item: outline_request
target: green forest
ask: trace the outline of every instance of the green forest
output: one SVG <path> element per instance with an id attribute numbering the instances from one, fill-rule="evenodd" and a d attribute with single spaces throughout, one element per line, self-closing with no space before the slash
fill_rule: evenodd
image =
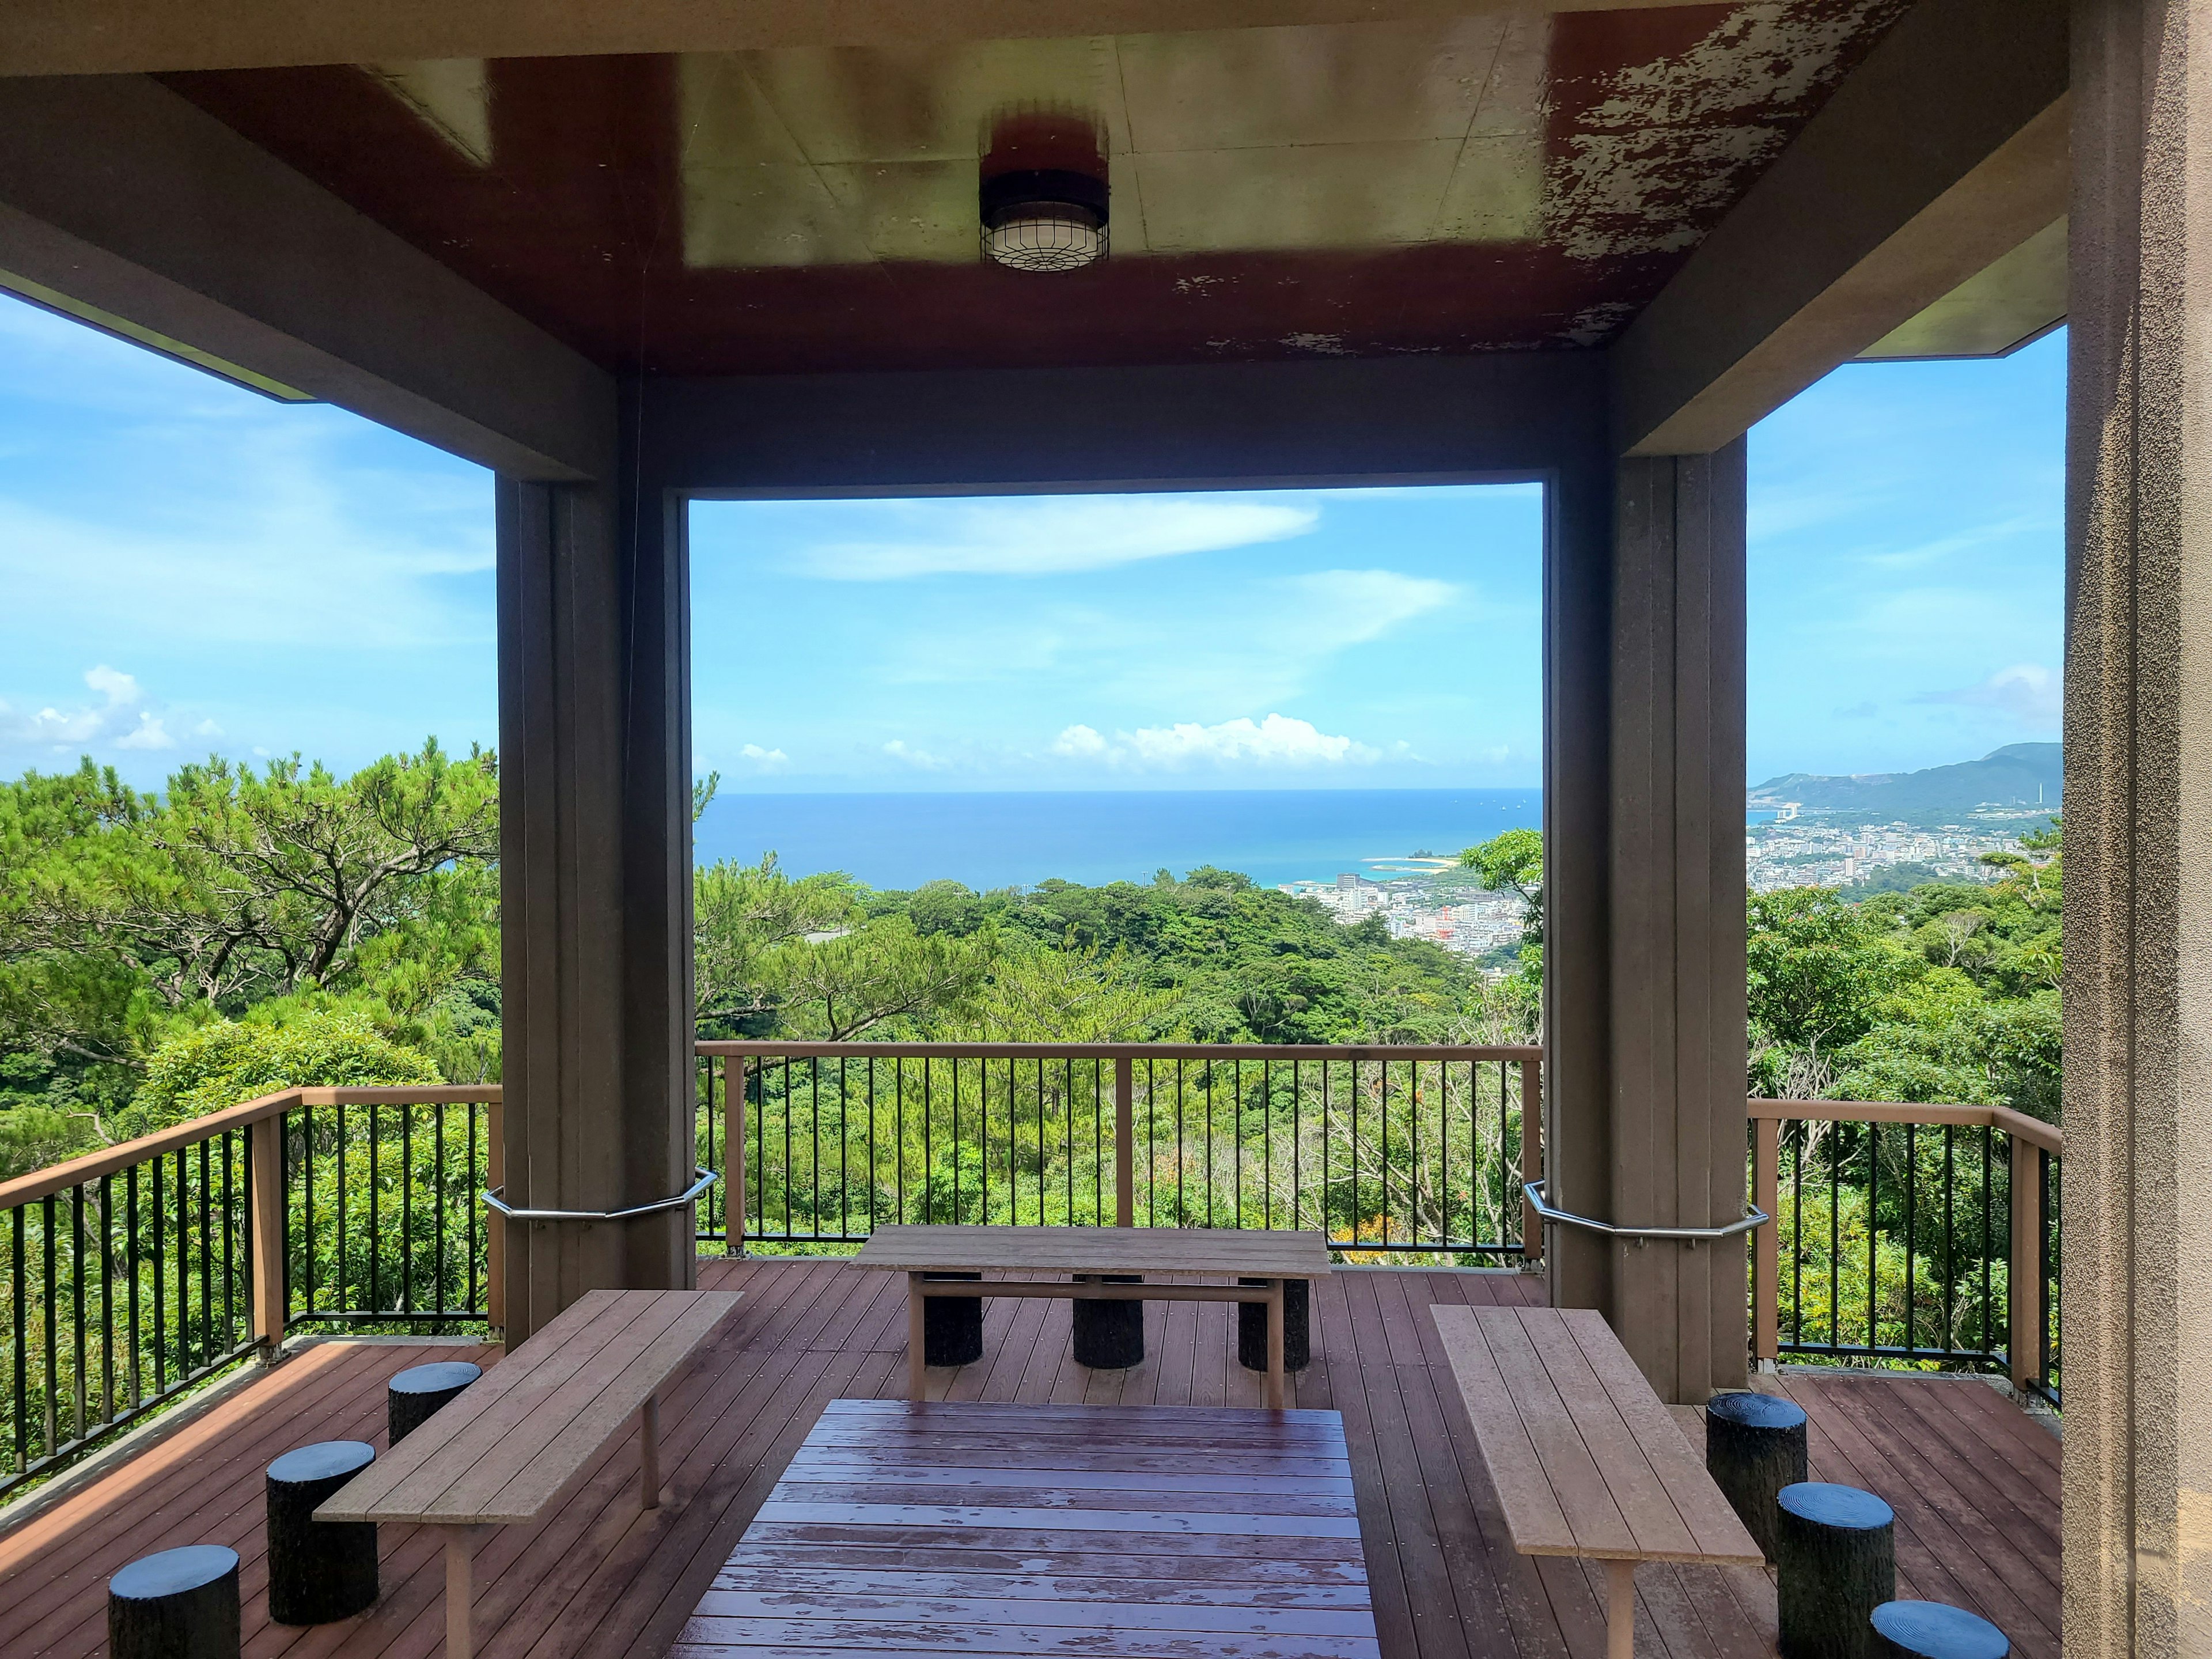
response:
<path id="1" fill-rule="evenodd" d="M 158 797 L 136 792 L 94 763 L 0 785 L 0 1169 L 13 1174 L 287 1085 L 496 1081 L 499 1065 L 496 759 L 488 752 L 449 756 L 434 741 L 343 776 L 294 757 L 252 769 L 217 759 L 179 769 Z M 1541 840 L 1522 830 L 1468 849 L 1463 860 L 1484 882 L 1526 900 L 1525 943 L 1504 969 L 1388 935 L 1379 916 L 1341 925 L 1320 907 L 1212 867 L 1091 888 L 1063 882 L 983 894 L 951 882 L 883 892 L 836 874 L 789 878 L 770 858 L 696 872 L 696 973 L 700 1036 L 817 1039 L 1337 1043 L 1534 1042 L 1540 1024 Z M 1979 884 L 1930 884 L 1851 902 L 1831 889 L 1796 889 L 1748 897 L 1750 1091 L 1782 1097 L 2002 1103 L 2054 1121 L 2057 1113 L 2060 849 L 2056 820 Z"/>

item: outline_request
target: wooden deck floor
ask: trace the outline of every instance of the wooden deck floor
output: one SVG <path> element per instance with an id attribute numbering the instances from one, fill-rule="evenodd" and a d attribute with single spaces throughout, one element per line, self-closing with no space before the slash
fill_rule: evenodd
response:
<path id="1" fill-rule="evenodd" d="M 671 1393 L 662 1412 L 664 1506 L 647 1515 L 635 1504 L 634 1442 L 617 1442 L 557 1513 L 536 1528 L 500 1528 L 479 1552 L 477 1616 L 486 1659 L 661 1659 L 828 1400 L 901 1395 L 906 1312 L 902 1281 L 816 1260 L 702 1263 L 702 1285 L 744 1291 L 747 1304 Z M 1342 1413 L 1384 1659 L 1581 1659 L 1603 1652 L 1601 1577 L 1571 1562 L 1532 1562 L 1511 1553 L 1425 1311 L 1431 1302 L 1525 1302 L 1540 1297 L 1541 1280 L 1516 1274 L 1344 1272 L 1316 1290 L 1313 1361 L 1289 1403 Z M 299 1631 L 267 1623 L 262 1539 L 263 1468 L 280 1451 L 320 1438 L 382 1439 L 384 1380 L 432 1356 L 421 1347 L 363 1343 L 314 1346 L 239 1391 L 186 1429 L 0 1536 L 0 1650 L 14 1659 L 102 1652 L 106 1577 L 136 1555 L 185 1542 L 228 1542 L 244 1557 L 246 1654 L 259 1659 L 429 1659 L 441 1646 L 441 1571 L 434 1540 L 411 1528 L 383 1528 L 383 1598 L 370 1613 L 339 1625 Z M 1900 1591 L 1975 1606 L 2006 1628 L 2024 1659 L 2057 1659 L 2058 1441 L 1989 1388 L 1971 1381 L 1791 1376 L 1778 1382 L 1812 1414 L 1814 1474 L 1871 1487 L 1898 1509 Z M 988 1304 L 984 1361 L 932 1377 L 944 1397 L 1014 1401 L 1258 1405 L 1260 1380 L 1235 1364 L 1232 1310 L 1223 1304 L 1147 1304 L 1147 1362 L 1125 1373 L 1085 1373 L 1068 1356 L 1069 1303 L 1030 1300 Z M 1760 1572 L 1647 1567 L 1640 1575 L 1638 1654 L 1676 1659 L 1748 1659 L 1773 1654 L 1773 1589 Z"/>

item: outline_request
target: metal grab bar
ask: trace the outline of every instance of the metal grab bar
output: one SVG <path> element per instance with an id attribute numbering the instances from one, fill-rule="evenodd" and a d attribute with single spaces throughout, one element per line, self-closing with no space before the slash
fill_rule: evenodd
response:
<path id="1" fill-rule="evenodd" d="M 1654 1238 L 1680 1240 L 1694 1243 L 1729 1237 L 1747 1232 L 1769 1223 L 1772 1218 L 1754 1206 L 1748 1206 L 1743 1219 L 1721 1227 L 1695 1228 L 1676 1227 L 1624 1227 L 1552 1206 L 1544 1197 L 1545 1180 L 1524 1182 L 1524 1194 L 1530 1204 L 1545 1220 L 1578 1227 L 1613 1237 L 1642 1240 Z"/>
<path id="2" fill-rule="evenodd" d="M 614 1212 L 600 1212 L 515 1208 L 501 1199 L 503 1186 L 487 1189 L 483 1194 L 486 1204 L 510 1219 L 530 1221 L 614 1221 L 625 1220 L 681 1207 L 693 1201 L 720 1178 L 717 1173 L 695 1166 L 696 1182 L 683 1193 L 649 1203 Z"/>

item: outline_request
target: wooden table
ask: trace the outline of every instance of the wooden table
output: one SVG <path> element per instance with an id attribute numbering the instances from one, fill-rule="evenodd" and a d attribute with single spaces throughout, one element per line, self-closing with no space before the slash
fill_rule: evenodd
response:
<path id="1" fill-rule="evenodd" d="M 670 1659 L 745 1659 L 823 1652 L 1024 1655 L 1051 1659 L 1380 1659 L 1345 1439 L 1335 1412 L 1157 1407 L 1061 1407 L 841 1400 L 831 1401 L 681 1632 Z"/>
<path id="2" fill-rule="evenodd" d="M 318 1521 L 417 1522 L 437 1526 L 446 1535 L 447 1659 L 467 1659 L 472 1650 L 472 1555 L 486 1526 L 534 1522 L 565 1495 L 600 1449 L 635 1419 L 640 1425 L 641 1500 L 647 1510 L 659 1504 L 658 1391 L 734 1310 L 741 1295 L 726 1291 L 602 1290 L 588 1291 L 316 1510 Z"/>
<path id="3" fill-rule="evenodd" d="M 909 1279 L 909 1399 L 926 1398 L 922 1306 L 927 1297 L 1046 1297 L 1073 1299 L 1177 1300 L 1266 1304 L 1268 1330 L 1266 1404 L 1279 1409 L 1285 1401 L 1284 1280 L 1326 1277 L 1331 1271 L 1326 1236 L 1318 1231 L 921 1224 L 879 1225 L 851 1262 L 858 1267 L 906 1271 Z M 1000 1279 L 975 1282 L 927 1281 L 925 1273 L 984 1272 L 994 1269 L 1100 1275 L 1208 1274 L 1264 1281 L 1259 1285 L 1113 1284 Z"/>
<path id="4" fill-rule="evenodd" d="M 1632 1659 L 1635 1565 L 1644 1560 L 1760 1566 L 1759 1549 L 1603 1317 L 1594 1310 L 1432 1305 L 1431 1311 L 1516 1547 L 1522 1553 L 1602 1559 L 1608 1572 L 1608 1659 Z"/>

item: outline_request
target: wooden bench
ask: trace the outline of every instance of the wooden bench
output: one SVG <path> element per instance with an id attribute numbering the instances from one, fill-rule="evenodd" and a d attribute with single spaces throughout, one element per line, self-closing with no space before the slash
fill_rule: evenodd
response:
<path id="1" fill-rule="evenodd" d="M 905 1271 L 909 1278 L 909 1399 L 919 1402 L 926 1397 L 922 1305 L 927 1297 L 1045 1297 L 1073 1299 L 1177 1300 L 1265 1304 L 1269 1310 L 1266 1405 L 1279 1409 L 1285 1404 L 1284 1280 L 1325 1278 L 1330 1271 L 1327 1239 L 1320 1231 L 1166 1228 L 896 1224 L 878 1227 L 851 1263 L 858 1267 Z M 926 1280 L 923 1273 L 993 1271 L 1140 1275 L 1149 1282 L 1123 1285 L 1024 1279 L 952 1283 Z M 1264 1281 L 1252 1285 L 1155 1282 L 1155 1274 L 1194 1273 Z"/>
<path id="2" fill-rule="evenodd" d="M 468 1659 L 472 1651 L 472 1555 L 483 1530 L 491 1525 L 533 1522 L 566 1495 L 599 1451 L 636 1419 L 641 1431 L 641 1498 L 645 1509 L 659 1504 L 658 1391 L 733 1310 L 740 1296 L 723 1291 L 602 1290 L 587 1292 L 319 1507 L 314 1516 L 323 1521 L 413 1522 L 437 1527 L 445 1533 L 447 1659 Z"/>
<path id="3" fill-rule="evenodd" d="M 1759 1566 L 1765 1558 L 1666 1409 L 1601 1315 L 1593 1310 L 1433 1305 L 1431 1310 L 1516 1549 L 1525 1554 L 1601 1559 L 1607 1565 L 1607 1659 L 1632 1659 L 1635 1565 L 1644 1560 Z"/>

